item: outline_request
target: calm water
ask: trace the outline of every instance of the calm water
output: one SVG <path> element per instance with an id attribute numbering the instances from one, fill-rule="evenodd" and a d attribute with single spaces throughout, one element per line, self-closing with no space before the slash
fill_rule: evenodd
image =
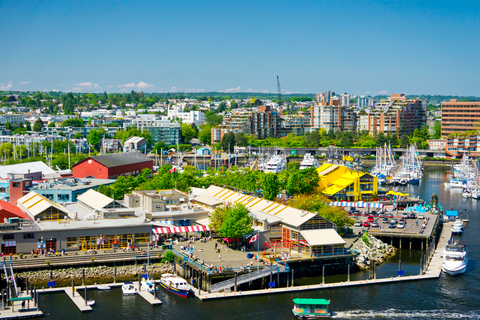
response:
<path id="1" fill-rule="evenodd" d="M 56 294 L 40 295 L 41 308 L 49 319 L 116 319 L 120 320 L 149 319 L 295 319 L 291 313 L 292 299 L 297 297 L 328 298 L 332 300 L 332 308 L 337 314 L 336 319 L 426 319 L 480 319 L 480 276 L 476 269 L 479 256 L 480 239 L 474 230 L 479 230 L 479 212 L 480 200 L 463 199 L 459 190 L 452 191 L 444 190 L 443 183 L 450 176 L 445 169 L 426 168 L 423 180 L 419 186 L 398 187 L 397 189 L 429 200 L 432 193 L 437 193 L 445 209 L 453 207 L 457 210 L 470 209 L 470 223 L 462 237 L 467 241 L 470 249 L 467 273 L 454 277 L 442 275 L 439 279 L 361 287 L 326 290 L 222 300 L 217 300 L 202 302 L 195 298 L 183 299 L 160 291 L 159 296 L 164 305 L 152 307 L 140 297 L 123 297 L 120 288 L 107 291 L 89 291 L 89 298 L 95 299 L 97 303 L 92 313 L 81 314 L 65 294 L 60 293 Z M 402 250 L 402 268 L 406 274 L 418 274 L 419 270 L 418 265 L 421 253 L 417 251 Z M 398 256 L 391 261 L 378 269 L 378 277 L 395 276 L 398 266 Z M 296 279 L 296 284 L 321 282 L 321 278 Z M 346 276 L 327 277 L 327 282 L 346 280 Z M 352 280 L 366 277 L 366 273 L 356 273 L 351 276 Z"/>

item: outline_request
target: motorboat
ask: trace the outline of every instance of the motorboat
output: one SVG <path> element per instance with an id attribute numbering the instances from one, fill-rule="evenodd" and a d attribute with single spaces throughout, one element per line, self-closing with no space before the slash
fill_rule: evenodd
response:
<path id="1" fill-rule="evenodd" d="M 445 187 L 452 188 L 463 188 L 465 187 L 465 183 L 462 180 L 458 179 L 450 179 L 449 182 L 446 182 L 444 183 Z"/>
<path id="2" fill-rule="evenodd" d="M 471 198 L 472 196 L 472 194 L 469 189 L 464 189 L 464 191 L 462 193 L 462 197 L 465 198 Z"/>
<path id="3" fill-rule="evenodd" d="M 166 290 L 179 296 L 184 297 L 188 297 L 188 295 L 191 289 L 186 280 L 176 275 L 170 274 L 163 274 L 161 277 L 160 282 L 160 286 L 164 288 Z"/>
<path id="4" fill-rule="evenodd" d="M 458 226 L 454 226 L 452 229 L 451 233 L 452 231 L 452 235 L 453 234 L 459 235 L 463 233 L 463 228 Z"/>
<path id="5" fill-rule="evenodd" d="M 329 311 L 330 300 L 324 299 L 297 298 L 293 299 L 294 307 L 292 311 L 294 315 L 298 318 L 302 319 L 325 318 L 330 318 L 332 315 L 331 311 Z"/>
<path id="6" fill-rule="evenodd" d="M 447 244 L 446 248 L 444 252 L 444 257 L 442 270 L 447 273 L 453 276 L 459 274 L 464 273 L 466 270 L 468 262 L 468 251 L 466 242 L 461 240 L 455 240 L 451 239 Z"/>
<path id="7" fill-rule="evenodd" d="M 98 285 L 97 288 L 99 290 L 110 290 L 111 288 L 110 286 L 106 285 Z"/>
<path id="8" fill-rule="evenodd" d="M 155 291 L 155 285 L 153 280 L 149 279 L 142 278 L 141 284 L 142 288 L 142 290 L 149 291 L 147 292 L 154 293 Z"/>
<path id="9" fill-rule="evenodd" d="M 264 172 L 267 173 L 278 173 L 282 171 L 286 168 L 286 160 L 281 156 L 277 155 L 270 158 L 270 159 L 265 165 Z"/>
<path id="10" fill-rule="evenodd" d="M 124 295 L 132 295 L 137 294 L 137 291 L 132 282 L 124 282 L 124 284 L 122 286 L 122 291 Z"/>
<path id="11" fill-rule="evenodd" d="M 87 303 L 88 306 L 94 306 L 96 302 L 94 301 L 96 300 L 91 299 L 93 300 L 88 300 Z"/>
<path id="12" fill-rule="evenodd" d="M 454 227 L 459 227 L 463 229 L 464 225 L 464 223 L 462 219 L 456 219 L 454 223 Z"/>
<path id="13" fill-rule="evenodd" d="M 300 164 L 300 170 L 307 169 L 313 167 L 317 168 L 319 167 L 319 163 L 318 162 L 310 153 L 306 153 L 303 160 Z"/>

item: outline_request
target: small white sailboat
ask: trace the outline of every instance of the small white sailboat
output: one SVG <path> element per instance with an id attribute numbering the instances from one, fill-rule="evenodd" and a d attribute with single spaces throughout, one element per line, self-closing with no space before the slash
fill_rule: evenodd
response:
<path id="1" fill-rule="evenodd" d="M 151 293 L 154 293 L 155 291 L 155 286 L 153 280 L 149 279 L 142 278 L 141 285 L 143 290 L 147 291 Z"/>

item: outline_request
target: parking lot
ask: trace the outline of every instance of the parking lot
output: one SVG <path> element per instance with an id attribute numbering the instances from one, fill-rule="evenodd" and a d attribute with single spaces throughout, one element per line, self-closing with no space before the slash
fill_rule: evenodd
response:
<path id="1" fill-rule="evenodd" d="M 413 216 L 402 211 L 393 211 L 385 210 L 381 212 L 373 211 L 369 213 L 367 210 L 357 211 L 355 213 L 349 212 L 349 213 L 356 221 L 356 222 L 353 228 L 354 233 L 357 234 L 367 231 L 372 234 L 377 234 L 381 235 L 394 234 L 416 235 L 422 237 L 429 237 L 433 229 L 437 216 L 429 213 L 414 213 Z"/>

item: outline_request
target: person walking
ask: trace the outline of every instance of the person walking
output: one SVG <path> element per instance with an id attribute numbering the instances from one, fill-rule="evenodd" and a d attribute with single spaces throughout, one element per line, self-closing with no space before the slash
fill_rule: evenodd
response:
<path id="1" fill-rule="evenodd" d="M 221 261 L 222 257 L 221 253 L 220 255 L 219 253 L 219 261 Z"/>

